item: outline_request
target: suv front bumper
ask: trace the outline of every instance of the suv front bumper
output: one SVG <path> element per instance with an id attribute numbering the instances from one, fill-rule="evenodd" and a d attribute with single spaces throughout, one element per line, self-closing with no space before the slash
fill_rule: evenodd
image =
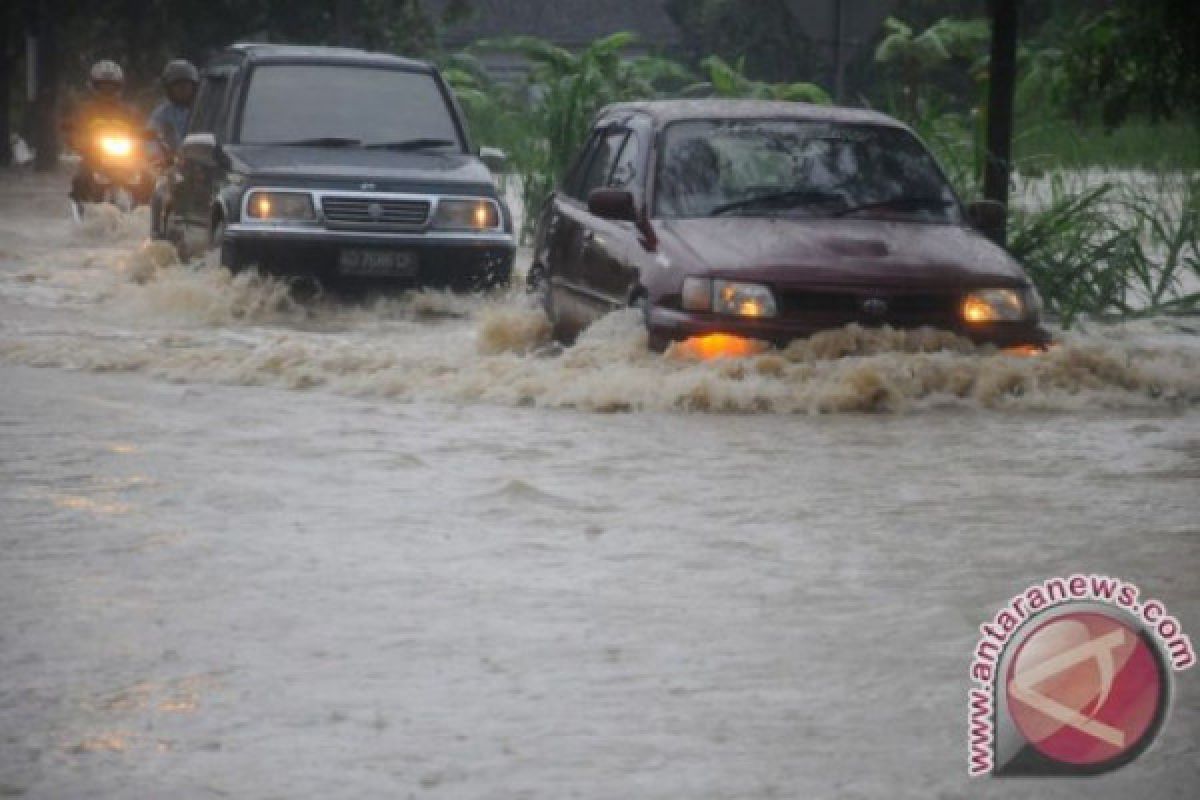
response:
<path id="1" fill-rule="evenodd" d="M 274 275 L 313 277 L 323 283 L 389 285 L 470 290 L 505 284 L 510 279 L 515 251 L 515 238 L 508 233 L 378 233 L 307 228 L 295 228 L 234 224 L 225 229 L 224 236 L 238 263 L 226 265 L 234 268 L 253 267 Z M 416 258 L 416 275 L 402 277 L 343 275 L 339 269 L 339 255 L 345 249 L 411 252 Z"/>

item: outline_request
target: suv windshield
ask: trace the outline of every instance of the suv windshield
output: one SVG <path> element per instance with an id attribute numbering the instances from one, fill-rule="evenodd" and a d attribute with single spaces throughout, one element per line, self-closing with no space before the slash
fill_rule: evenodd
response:
<path id="1" fill-rule="evenodd" d="M 667 127 L 657 180 L 656 215 L 667 218 L 729 216 L 884 217 L 948 223 L 962 222 L 957 200 L 926 149 L 907 131 L 883 126 L 839 124 L 781 119 L 759 120 L 692 120 Z"/>
<path id="2" fill-rule="evenodd" d="M 460 137 L 447 101 L 431 73 L 342 65 L 261 65 L 253 71 L 244 106 L 239 141 L 245 144 L 307 143 L 316 146 L 351 146 L 416 141 L 441 142 L 443 148 L 461 149 Z"/>

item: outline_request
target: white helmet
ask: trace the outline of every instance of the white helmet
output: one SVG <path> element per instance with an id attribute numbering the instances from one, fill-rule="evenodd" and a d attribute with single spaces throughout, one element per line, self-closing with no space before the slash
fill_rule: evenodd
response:
<path id="1" fill-rule="evenodd" d="M 92 65 L 89 74 L 89 83 L 95 89 L 99 84 L 106 83 L 115 85 L 119 87 L 124 85 L 124 76 L 122 68 L 116 62 L 109 60 L 101 60 Z"/>

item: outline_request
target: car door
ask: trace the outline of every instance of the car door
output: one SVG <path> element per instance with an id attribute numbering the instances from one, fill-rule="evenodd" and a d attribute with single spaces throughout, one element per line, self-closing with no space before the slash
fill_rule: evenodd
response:
<path id="1" fill-rule="evenodd" d="M 634 222 L 603 219 L 586 212 L 580 263 L 580 281 L 598 313 L 627 305 L 638 280 L 637 267 L 640 235 Z M 635 207 L 641 209 L 644 200 L 642 189 L 650 131 L 635 125 L 612 130 L 625 132 L 611 169 L 604 182 L 603 186 L 629 191 L 634 195 Z"/>
<path id="2" fill-rule="evenodd" d="M 605 298 L 597 294 L 594 284 L 587 276 L 590 257 L 589 252 L 598 234 L 597 218 L 587 211 L 587 196 L 593 190 L 607 185 L 617 158 L 628 132 L 625 128 L 602 124 L 595 131 L 589 152 L 581 163 L 576 180 L 565 187 L 560 205 L 561 227 L 564 234 L 564 246 L 561 259 L 562 269 L 559 275 L 560 294 L 565 302 L 559 306 L 561 314 L 567 314 L 582 327 L 610 308 Z"/>
<path id="3" fill-rule="evenodd" d="M 182 146 L 173 174 L 172 209 L 189 253 L 200 252 L 206 247 L 211 220 L 211 206 L 216 186 L 220 184 L 222 168 L 217 159 L 198 155 Z M 223 67 L 206 71 L 194 105 L 188 135 L 205 134 L 220 136 L 223 131 L 222 116 L 227 105 L 228 92 L 233 67 Z"/>

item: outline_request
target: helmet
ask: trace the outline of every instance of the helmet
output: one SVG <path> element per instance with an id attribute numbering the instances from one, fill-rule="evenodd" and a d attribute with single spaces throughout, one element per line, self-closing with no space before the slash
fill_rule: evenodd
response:
<path id="1" fill-rule="evenodd" d="M 92 65 L 89 74 L 89 82 L 93 89 L 98 89 L 100 84 L 109 84 L 120 88 L 124 83 L 124 76 L 122 68 L 116 62 L 109 60 L 101 60 Z"/>
<path id="2" fill-rule="evenodd" d="M 161 76 L 162 85 L 166 86 L 182 81 L 188 81 L 194 84 L 199 84 L 199 74 L 195 66 L 190 62 L 184 59 L 176 59 L 167 63 Z"/>

